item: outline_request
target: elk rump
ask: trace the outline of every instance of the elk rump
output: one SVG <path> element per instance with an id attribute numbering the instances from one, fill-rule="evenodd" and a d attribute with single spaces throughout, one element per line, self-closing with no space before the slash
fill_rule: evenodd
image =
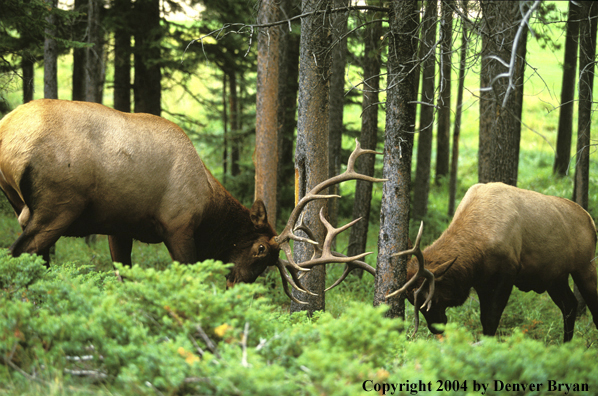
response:
<path id="1" fill-rule="evenodd" d="M 596 229 L 593 219 L 580 205 L 566 199 L 545 195 L 499 183 L 475 184 L 470 188 L 459 205 L 450 225 L 438 239 L 423 251 L 425 268 L 434 274 L 435 290 L 428 310 L 421 310 L 432 333 L 440 332 L 434 325 L 447 323 L 446 308 L 462 305 L 468 297 L 472 287 L 477 291 L 480 304 L 480 316 L 484 335 L 495 335 L 502 314 L 514 286 L 525 292 L 532 291 L 539 293 L 548 292 L 551 298 L 561 311 L 564 319 L 564 341 L 572 339 L 576 317 L 577 301 L 568 284 L 569 275 L 571 275 L 592 314 L 594 322 L 598 327 L 598 301 L 596 265 L 594 261 L 596 245 Z M 407 297 L 417 310 L 428 297 L 429 292 L 424 289 L 414 297 L 414 291 L 422 285 L 423 281 L 419 279 L 407 288 Z M 414 278 L 418 268 L 418 262 L 415 256 L 408 264 L 407 279 Z"/>
<path id="2" fill-rule="evenodd" d="M 24 252 L 42 254 L 47 262 L 49 248 L 62 236 L 109 235 L 110 251 L 114 261 L 130 264 L 133 238 L 148 243 L 165 243 L 173 259 L 183 263 L 191 263 L 209 258 L 235 263 L 227 278 L 229 283 L 252 282 L 269 265 L 277 265 L 280 248 L 274 240 L 276 233 L 268 222 L 265 205 L 258 199 L 249 210 L 231 196 L 206 168 L 186 134 L 174 123 L 153 115 L 123 113 L 95 103 L 43 99 L 20 106 L 0 120 L 0 186 L 16 212 L 23 232 L 9 249 L 15 257 Z"/>

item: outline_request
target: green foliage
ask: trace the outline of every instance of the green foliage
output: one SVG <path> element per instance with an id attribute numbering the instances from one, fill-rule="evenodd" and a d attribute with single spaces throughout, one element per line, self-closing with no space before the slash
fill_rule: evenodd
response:
<path id="1" fill-rule="evenodd" d="M 402 384 L 421 381 L 436 389 L 439 380 L 459 381 L 470 387 L 450 394 L 471 394 L 473 381 L 494 386 L 495 379 L 504 383 L 542 383 L 547 394 L 549 380 L 588 385 L 590 390 L 598 388 L 598 366 L 588 363 L 595 354 L 580 337 L 569 344 L 548 346 L 517 331 L 511 336 L 500 338 L 475 337 L 466 329 L 450 323 L 444 336 L 411 339 L 401 320 L 385 318 L 386 307 L 373 308 L 369 302 L 349 302 L 337 318 L 327 312 L 308 317 L 305 312 L 288 315 L 269 300 L 266 286 L 260 284 L 240 285 L 226 291 L 222 287 L 226 266 L 213 261 L 189 265 L 173 264 L 161 271 L 150 268 L 117 266 L 122 282 L 111 272 L 96 272 L 89 267 L 70 264 L 58 265 L 46 270 L 39 257 L 26 255 L 14 259 L 3 252 L 0 256 L 0 394 L 153 394 L 268 395 L 357 395 L 375 384 Z"/>

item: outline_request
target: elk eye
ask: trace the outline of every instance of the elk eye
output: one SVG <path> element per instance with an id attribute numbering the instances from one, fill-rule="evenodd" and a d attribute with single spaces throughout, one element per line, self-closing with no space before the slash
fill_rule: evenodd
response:
<path id="1" fill-rule="evenodd" d="M 259 245 L 258 251 L 258 255 L 260 255 L 264 253 L 265 251 L 265 246 L 263 245 Z"/>

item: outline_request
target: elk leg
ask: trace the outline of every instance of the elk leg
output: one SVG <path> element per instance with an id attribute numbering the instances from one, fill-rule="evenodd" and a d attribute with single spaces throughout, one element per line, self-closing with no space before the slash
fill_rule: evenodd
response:
<path id="1" fill-rule="evenodd" d="M 186 230 L 179 230 L 166 239 L 164 242 L 173 260 L 181 263 L 190 264 L 197 262 L 197 258 L 195 242 L 192 231 L 190 232 Z"/>
<path id="2" fill-rule="evenodd" d="M 125 265 L 130 266 L 132 263 L 131 255 L 133 242 L 132 238 L 119 236 L 109 235 L 109 244 L 111 255 L 112 261 L 121 263 Z"/>
<path id="3" fill-rule="evenodd" d="M 49 253 L 52 246 L 68 228 L 76 217 L 74 214 L 70 213 L 63 213 L 49 220 L 44 219 L 40 221 L 40 216 L 36 216 L 33 212 L 31 216 L 23 230 L 23 232 L 17 239 L 9 249 L 13 256 L 17 257 L 23 253 L 41 254 L 46 262 L 46 266 L 49 266 Z"/>
<path id="4" fill-rule="evenodd" d="M 594 323 L 598 328 L 598 303 L 597 278 L 596 269 L 593 264 L 590 264 L 587 270 L 582 273 L 578 272 L 572 273 L 573 279 L 586 303 L 588 308 L 592 314 Z"/>
<path id="5" fill-rule="evenodd" d="M 494 336 L 495 335 L 503 312 L 506 306 L 513 287 L 513 282 L 504 278 L 500 278 L 497 283 L 491 286 L 487 285 L 479 289 L 476 288 L 480 303 L 480 317 L 484 335 Z"/>
<path id="6" fill-rule="evenodd" d="M 571 340 L 573 336 L 575 321 L 576 320 L 577 300 L 574 294 L 571 290 L 568 284 L 568 277 L 566 277 L 557 281 L 547 290 L 551 298 L 562 312 L 564 324 L 564 342 L 567 342 Z"/>

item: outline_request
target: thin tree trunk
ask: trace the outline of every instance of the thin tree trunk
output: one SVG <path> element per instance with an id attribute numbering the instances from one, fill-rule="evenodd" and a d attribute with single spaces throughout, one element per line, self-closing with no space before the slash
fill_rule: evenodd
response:
<path id="1" fill-rule="evenodd" d="M 91 102 L 102 103 L 104 77 L 103 42 L 104 42 L 101 24 L 101 11 L 102 5 L 100 0 L 89 0 L 88 5 L 88 42 L 91 46 L 87 48 L 86 59 L 86 76 L 85 83 L 86 93 L 85 100 Z"/>
<path id="2" fill-rule="evenodd" d="M 565 50 L 561 91 L 561 100 L 555 157 L 553 173 L 560 176 L 565 176 L 568 171 L 571 153 L 572 132 L 574 105 L 575 82 L 576 78 L 577 54 L 579 30 L 579 3 L 573 1 L 569 1 L 569 11 L 566 30 Z"/>
<path id="3" fill-rule="evenodd" d="M 226 180 L 228 168 L 228 147 L 229 143 L 228 134 L 228 117 L 227 110 L 228 106 L 227 99 L 227 74 L 223 72 L 222 87 L 222 104 L 223 108 L 222 112 L 223 134 L 223 143 L 222 164 L 223 170 L 222 183 L 226 185 Z"/>
<path id="4" fill-rule="evenodd" d="M 414 188 L 413 215 L 413 219 L 421 219 L 426 215 L 428 202 L 430 179 L 432 144 L 435 111 L 434 102 L 435 91 L 436 39 L 437 9 L 437 0 L 427 0 L 423 24 L 423 41 L 421 44 L 420 54 L 427 57 L 423 61 L 421 103 L 429 103 L 426 105 L 420 105 L 420 127 L 418 135 L 417 161 Z"/>
<path id="5" fill-rule="evenodd" d="M 72 91 L 72 101 L 84 101 L 86 98 L 85 75 L 86 61 L 86 54 L 87 50 L 84 48 L 74 48 L 73 53 Z M 74 27 L 76 34 L 75 40 L 83 42 L 86 41 L 86 37 L 88 24 L 88 19 L 81 17 L 81 19 L 77 20 Z M 76 0 L 74 3 L 74 10 L 77 12 L 83 12 L 87 13 L 88 4 L 88 0 Z"/>
<path id="6" fill-rule="evenodd" d="M 407 258 L 403 257 L 397 258 L 392 254 L 407 248 L 409 236 L 409 213 L 412 153 L 415 118 L 415 101 L 417 95 L 413 81 L 415 77 L 413 69 L 417 37 L 413 35 L 417 28 L 417 1 L 413 0 L 390 2 L 388 42 L 389 47 L 388 64 L 388 81 L 386 127 L 384 150 L 383 178 L 389 179 L 384 183 L 381 207 L 380 228 L 375 284 L 374 305 L 378 305 L 386 302 L 391 306 L 386 315 L 393 317 L 404 317 L 404 294 L 387 300 L 385 296 L 401 287 L 405 283 Z"/>
<path id="7" fill-rule="evenodd" d="M 231 148 L 231 156 L 230 160 L 231 170 L 231 176 L 238 176 L 240 173 L 240 164 L 239 166 L 240 154 L 239 142 L 240 136 L 240 127 L 239 104 L 238 105 L 239 97 L 237 83 L 236 73 L 233 71 L 228 74 L 229 84 L 229 92 L 230 126 L 231 134 L 230 132 L 229 140 Z"/>
<path id="8" fill-rule="evenodd" d="M 578 126 L 577 153 L 575 179 L 575 201 L 585 209 L 588 210 L 589 180 L 589 162 L 592 113 L 593 84 L 594 80 L 594 66 L 596 50 L 596 21 L 598 13 L 598 5 L 590 1 L 583 1 L 581 4 L 581 15 L 588 16 L 581 19 L 580 26 L 580 50 L 579 55 L 580 61 L 579 84 Z"/>
<path id="9" fill-rule="evenodd" d="M 482 26 L 483 42 L 481 76 L 480 118 L 478 176 L 480 182 L 501 182 L 516 186 L 518 168 L 523 87 L 525 60 L 525 45 L 527 38 L 527 27 L 525 27 L 518 43 L 514 43 L 518 28 L 523 17 L 520 11 L 519 3 L 484 0 L 481 4 L 483 15 Z M 513 45 L 517 46 L 512 82 L 515 88 L 509 90 L 509 78 L 496 76 L 508 72 L 507 67 L 493 57 L 497 57 L 508 64 L 511 60 Z M 508 91 L 509 97 L 503 106 Z"/>
<path id="10" fill-rule="evenodd" d="M 331 60 L 327 50 L 331 43 L 331 34 L 330 27 L 326 25 L 328 19 L 315 15 L 301 19 L 301 34 L 299 80 L 299 111 L 297 135 L 297 144 L 295 156 L 296 194 L 299 199 L 319 183 L 328 178 L 328 131 L 330 74 Z M 303 305 L 291 302 L 291 312 L 307 310 L 310 314 L 317 310 L 325 310 L 325 281 L 326 271 L 325 266 L 319 266 L 314 268 L 302 278 L 302 284 L 318 296 L 311 296 L 293 289 L 294 296 L 309 304 Z M 326 231 L 319 219 L 320 208 L 327 217 L 327 203 L 323 200 L 318 200 L 307 205 L 304 211 L 304 219 L 317 241 L 323 242 Z M 294 243 L 294 258 L 297 263 L 311 258 L 313 251 L 313 246 L 303 243 Z M 316 0 L 304 0 L 302 4 L 302 13 L 325 9 L 326 4 Z"/>
<path id="11" fill-rule="evenodd" d="M 448 216 L 453 217 L 455 210 L 455 206 L 457 186 L 458 163 L 459 157 L 459 142 L 461 126 L 464 84 L 466 65 L 466 60 L 468 41 L 466 24 L 463 20 L 461 27 L 462 31 L 462 41 L 460 53 L 459 74 L 456 110 L 453 133 L 452 155 L 449 182 L 449 193 Z M 464 15 L 467 15 L 467 1 L 462 2 Z"/>
<path id="12" fill-rule="evenodd" d="M 578 93 L 579 97 L 578 112 L 578 131 L 574 191 L 575 202 L 587 210 L 589 202 L 589 165 L 592 112 L 592 106 L 596 45 L 598 10 L 598 4 L 590 1 L 582 1 L 580 15 L 588 17 L 581 18 L 579 34 L 579 58 L 580 62 L 579 71 L 579 84 Z M 577 316 L 581 315 L 586 310 L 586 304 L 575 284 L 574 292 L 578 301 Z"/>
<path id="13" fill-rule="evenodd" d="M 441 53 L 440 55 L 441 63 L 439 79 L 438 117 L 437 140 L 437 149 L 436 166 L 435 183 L 440 184 L 441 179 L 449 174 L 450 149 L 450 119 L 451 111 L 450 107 L 451 97 L 451 73 L 452 65 L 451 61 L 452 45 L 452 26 L 453 20 L 452 15 L 454 2 L 451 0 L 442 0 L 441 3 Z"/>
<path id="14" fill-rule="evenodd" d="M 160 44 L 162 35 L 162 29 L 160 25 L 160 0 L 137 0 L 135 3 L 135 17 L 138 18 L 135 31 L 134 63 L 135 67 L 134 86 L 134 96 L 135 106 L 134 111 L 138 113 L 147 113 L 157 115 L 161 115 L 161 68 L 160 66 L 161 54 Z"/>
<path id="15" fill-rule="evenodd" d="M 280 32 L 278 26 L 261 31 L 258 38 L 257 77 L 256 130 L 256 142 L 254 159 L 255 163 L 255 199 L 260 198 L 265 202 L 270 223 L 276 225 L 277 213 L 277 186 L 278 164 L 278 106 L 279 102 L 278 93 L 279 74 Z M 278 3 L 273 0 L 264 0 L 259 3 L 258 23 L 263 24 L 278 21 L 279 17 Z"/>
<path id="16" fill-rule="evenodd" d="M 362 97 L 362 117 L 360 143 L 362 148 L 375 150 L 377 145 L 378 125 L 378 109 L 381 61 L 379 39 L 383 34 L 381 21 L 369 24 L 365 30 L 365 45 L 363 61 L 364 79 L 364 85 Z M 365 253 L 368 233 L 373 183 L 357 180 L 356 185 L 352 218 L 363 218 L 351 228 L 347 255 L 352 256 Z M 357 171 L 370 176 L 374 176 L 375 160 L 374 156 L 362 156 L 356 164 Z M 355 269 L 354 273 L 361 278 L 363 273 L 362 269 Z"/>
<path id="17" fill-rule="evenodd" d="M 131 112 L 131 34 L 127 24 L 122 23 L 115 29 L 114 36 L 114 89 L 113 94 L 114 108 L 124 112 Z M 131 16 L 131 0 L 114 0 L 114 9 L 115 17 L 123 20 L 123 23 L 126 18 Z"/>
<path id="18" fill-rule="evenodd" d="M 341 151 L 343 127 L 343 114 L 345 98 L 344 94 L 345 72 L 347 49 L 347 39 L 342 37 L 346 34 L 347 26 L 348 12 L 338 12 L 333 15 L 332 26 L 333 24 L 332 35 L 333 42 L 330 87 L 329 130 L 329 176 L 331 177 L 340 173 L 341 161 Z M 333 226 L 337 226 L 338 208 L 338 198 L 333 198 L 328 202 L 329 220 Z M 348 6 L 348 0 L 334 0 L 334 7 L 337 8 Z M 329 189 L 329 193 L 339 195 L 339 185 L 334 185 Z"/>
<path id="19" fill-rule="evenodd" d="M 295 139 L 295 135 L 297 108 L 299 63 L 299 43 L 300 35 L 293 31 L 283 28 L 281 38 L 281 46 L 279 74 L 279 98 L 280 102 L 278 111 L 279 129 L 279 157 L 278 190 L 279 207 L 291 208 L 294 203 L 294 184 L 288 182 L 294 180 L 294 162 L 293 147 Z M 291 5 L 295 2 L 289 0 L 283 2 L 285 15 L 289 17 L 296 15 L 300 11 Z"/>
<path id="20" fill-rule="evenodd" d="M 57 7 L 57 0 L 45 0 L 47 7 L 50 12 L 46 19 L 48 25 L 45 30 L 44 51 L 44 98 L 51 99 L 58 99 L 57 74 L 57 60 L 58 52 L 57 43 L 54 37 L 56 33 L 55 22 L 56 24 L 56 17 L 53 10 Z"/>
<path id="21" fill-rule="evenodd" d="M 23 104 L 33 100 L 34 96 L 34 67 L 35 63 L 32 57 L 26 55 L 22 57 L 21 63 L 21 67 L 23 76 Z"/>

